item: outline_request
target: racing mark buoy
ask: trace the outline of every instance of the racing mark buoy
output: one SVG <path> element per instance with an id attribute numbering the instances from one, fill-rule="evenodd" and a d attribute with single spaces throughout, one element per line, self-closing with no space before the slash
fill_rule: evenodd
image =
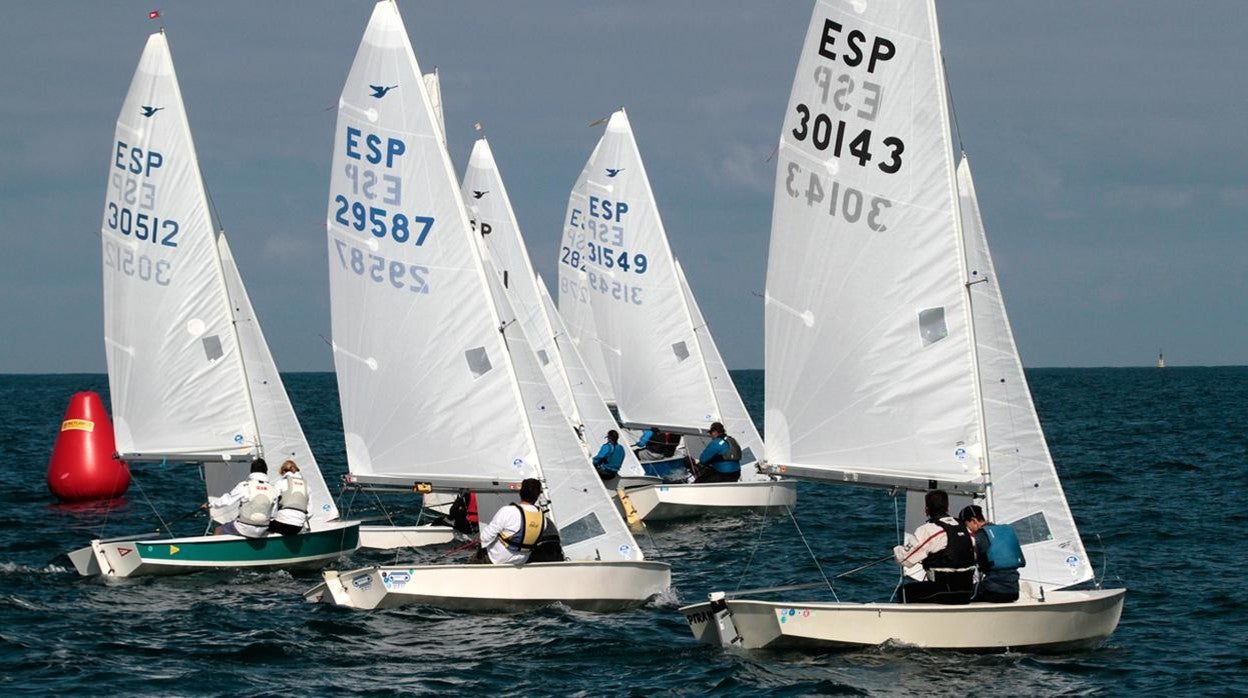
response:
<path id="1" fill-rule="evenodd" d="M 62 501 L 82 501 L 115 498 L 124 493 L 130 482 L 130 473 L 126 463 L 113 458 L 116 449 L 113 428 L 99 395 L 93 391 L 77 392 L 72 396 L 52 452 L 48 467 L 47 480 L 50 491 Z"/>

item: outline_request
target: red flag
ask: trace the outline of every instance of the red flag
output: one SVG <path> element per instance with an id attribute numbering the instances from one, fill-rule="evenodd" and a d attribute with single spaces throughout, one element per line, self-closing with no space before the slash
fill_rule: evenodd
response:
<path id="1" fill-rule="evenodd" d="M 148 20 L 154 20 L 160 18 L 161 14 L 160 10 L 153 10 L 148 12 Z"/>
<path id="2" fill-rule="evenodd" d="M 482 123 L 480 122 L 475 122 L 474 125 L 474 130 L 479 131 L 483 129 Z"/>

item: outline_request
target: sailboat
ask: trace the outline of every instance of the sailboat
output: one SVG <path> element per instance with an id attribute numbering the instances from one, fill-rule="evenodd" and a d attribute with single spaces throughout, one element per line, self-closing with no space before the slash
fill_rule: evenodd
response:
<path id="1" fill-rule="evenodd" d="M 481 137 L 474 144 L 463 180 L 462 194 L 482 245 L 482 251 L 490 260 L 512 302 L 560 408 L 582 441 L 587 453 L 595 453 L 609 431 L 618 427 L 597 387 L 589 376 L 580 352 L 570 341 L 558 342 L 566 334 L 557 315 L 545 301 L 549 294 L 533 267 L 498 167 L 487 139 Z M 624 448 L 624 460 L 620 470 L 621 476 L 634 482 L 647 480 L 638 458 L 630 449 Z"/>
<path id="2" fill-rule="evenodd" d="M 670 247 L 627 115 L 622 108 L 610 116 L 604 132 L 571 192 L 559 256 L 560 308 L 582 351 L 597 358 L 588 362 L 592 370 L 601 370 L 597 383 L 610 383 L 622 424 L 635 430 L 652 429 L 680 433 L 691 455 L 700 451 L 711 423 L 719 420 L 742 447 L 741 481 L 732 483 L 688 484 L 682 482 L 649 484 L 628 488 L 628 498 L 644 520 L 672 519 L 710 513 L 730 513 L 750 510 L 779 512 L 796 504 L 796 484 L 759 472 L 757 455 L 762 453 L 762 441 L 734 386 Z"/>
<path id="3" fill-rule="evenodd" d="M 375 6 L 339 101 L 328 218 L 333 341 L 351 479 L 365 485 L 399 486 L 420 492 L 514 493 L 524 478 L 542 479 L 550 517 L 558 528 L 567 561 L 521 565 L 409 564 L 326 572 L 323 583 L 304 593 L 306 599 L 357 608 L 373 608 L 415 603 L 470 610 L 520 610 L 560 601 L 574 608 L 601 611 L 640 605 L 670 587 L 670 566 L 645 560 L 559 408 L 498 274 L 481 258 L 408 36 L 394 1 L 383 0 Z"/>
<path id="4" fill-rule="evenodd" d="M 706 602 L 681 608 L 695 637 L 706 643 L 745 647 L 852 648 L 894 642 L 929 648 L 1033 651 L 1093 647 L 1112 634 L 1120 618 L 1125 589 L 1082 588 L 1094 577 L 1037 419 L 988 250 L 968 160 L 954 157 L 934 2 L 818 0 L 805 38 L 778 152 L 766 300 L 766 466 L 769 471 L 809 480 L 883 487 L 906 494 L 911 524 L 921 516 L 913 505 L 927 490 L 942 488 L 961 503 L 978 502 L 992 521 L 1012 525 L 1027 557 L 1018 602 L 964 605 L 767 601 L 715 591 Z"/>
<path id="5" fill-rule="evenodd" d="M 111 578 L 191 572 L 208 568 L 316 568 L 356 549 L 359 523 L 337 521 L 338 513 L 291 406 L 224 235 L 213 222 L 167 41 L 162 29 L 148 39 L 118 119 L 110 165 L 102 230 L 105 339 L 118 457 L 130 462 L 202 463 L 207 496 L 220 496 L 246 477 L 253 457 L 266 457 L 273 475 L 285 458 L 297 461 L 309 489 L 309 533 L 254 539 L 226 535 L 167 538 L 126 537 L 94 541 L 69 555 L 79 574 Z"/>

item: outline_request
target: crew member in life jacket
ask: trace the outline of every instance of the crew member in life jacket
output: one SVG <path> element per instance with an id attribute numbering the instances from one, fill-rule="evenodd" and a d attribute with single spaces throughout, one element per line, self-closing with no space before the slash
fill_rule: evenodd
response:
<path id="1" fill-rule="evenodd" d="M 592 461 L 594 467 L 601 479 L 605 482 L 617 477 L 624 460 L 624 447 L 618 444 L 619 436 L 617 430 L 609 430 L 606 435 L 607 442 L 602 445 L 599 451 Z"/>
<path id="2" fill-rule="evenodd" d="M 713 422 L 709 430 L 711 440 L 700 455 L 698 464 L 699 470 L 694 480 L 695 483 L 738 482 L 741 474 L 741 448 L 737 441 L 726 433 L 722 422 Z"/>
<path id="3" fill-rule="evenodd" d="M 539 559 L 532 553 L 553 538 L 557 546 L 557 531 L 537 506 L 542 489 L 540 481 L 531 477 L 522 481 L 520 491 L 520 502 L 502 507 L 494 516 L 490 522 L 480 527 L 480 541 L 481 549 L 472 561 L 483 562 L 487 556 L 490 563 L 520 565 L 530 561 L 552 561 L 544 556 Z M 560 549 L 557 559 L 562 560 L 562 553 Z"/>
<path id="4" fill-rule="evenodd" d="M 279 469 L 279 479 L 276 484 L 277 496 L 277 511 L 268 527 L 269 532 L 284 535 L 297 535 L 305 529 L 308 517 L 308 503 L 309 499 L 307 485 L 296 463 L 292 460 L 286 460 Z"/>
<path id="5" fill-rule="evenodd" d="M 479 530 L 479 515 L 476 494 L 468 490 L 457 495 L 451 506 L 447 515 L 438 518 L 433 525 L 451 526 L 457 532 L 467 535 L 476 535 Z"/>
<path id="6" fill-rule="evenodd" d="M 899 592 L 901 603 L 912 603 L 968 604 L 974 591 L 975 553 L 971 534 L 964 525 L 948 514 L 948 494 L 942 490 L 932 490 L 925 495 L 925 507 L 928 521 L 917 528 L 912 539 L 894 548 L 895 559 L 903 568 L 912 569 L 921 564 L 926 579 L 905 584 Z"/>
<path id="7" fill-rule="evenodd" d="M 213 508 L 224 508 L 238 504 L 238 512 L 235 519 L 216 528 L 216 535 L 238 535 L 250 538 L 259 538 L 267 536 L 277 492 L 269 482 L 266 462 L 258 457 L 251 464 L 249 477 L 235 486 L 229 493 L 210 500 L 209 506 Z"/>
<path id="8" fill-rule="evenodd" d="M 1014 530 L 1009 525 L 988 523 L 980 506 L 972 505 L 963 508 L 958 517 L 972 535 L 975 548 L 976 560 L 980 576 L 972 602 L 982 601 L 993 603 L 1007 603 L 1017 601 L 1019 594 L 1019 574 L 1018 569 L 1026 565 L 1025 557 Z"/>

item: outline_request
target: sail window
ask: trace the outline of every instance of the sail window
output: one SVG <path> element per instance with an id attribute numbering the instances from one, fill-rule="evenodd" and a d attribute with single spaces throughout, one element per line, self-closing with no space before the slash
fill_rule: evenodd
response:
<path id="1" fill-rule="evenodd" d="M 605 535 L 605 531 L 596 514 L 590 511 L 590 513 L 560 529 L 560 541 L 563 546 L 568 546 Z"/>
<path id="2" fill-rule="evenodd" d="M 538 350 L 536 353 L 542 366 L 547 366 L 550 362 L 548 353 L 544 350 Z"/>
<path id="3" fill-rule="evenodd" d="M 468 366 L 474 377 L 479 378 L 493 369 L 485 347 L 476 347 L 466 351 L 465 355 Z"/>
<path id="4" fill-rule="evenodd" d="M 207 358 L 210 362 L 215 361 L 223 356 L 224 352 L 220 338 L 216 335 L 213 335 L 202 338 L 202 344 Z"/>
<path id="5" fill-rule="evenodd" d="M 1010 524 L 1016 535 L 1021 546 L 1048 541 L 1052 539 L 1052 534 L 1044 512 L 1040 511 Z"/>
<path id="6" fill-rule="evenodd" d="M 943 307 L 924 309 L 919 314 L 919 328 L 923 346 L 928 346 L 948 337 L 948 331 L 945 319 L 945 311 Z"/>
<path id="7" fill-rule="evenodd" d="M 690 355 L 687 345 L 684 341 L 671 344 L 673 352 L 677 358 L 678 362 L 686 360 Z"/>

